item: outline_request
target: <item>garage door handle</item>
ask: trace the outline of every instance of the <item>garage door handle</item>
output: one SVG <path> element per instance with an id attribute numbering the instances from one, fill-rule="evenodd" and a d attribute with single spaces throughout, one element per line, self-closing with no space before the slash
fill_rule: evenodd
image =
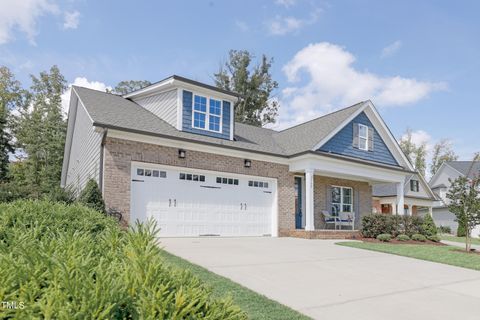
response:
<path id="1" fill-rule="evenodd" d="M 241 207 L 240 210 L 243 210 L 243 203 L 241 203 L 240 206 Z"/>
<path id="2" fill-rule="evenodd" d="M 169 199 L 169 207 L 171 207 L 171 199 Z"/>
<path id="3" fill-rule="evenodd" d="M 244 206 L 245 210 L 247 210 L 247 203 L 245 203 Z"/>
<path id="4" fill-rule="evenodd" d="M 177 207 L 177 202 L 175 198 L 174 201 L 174 207 Z"/>

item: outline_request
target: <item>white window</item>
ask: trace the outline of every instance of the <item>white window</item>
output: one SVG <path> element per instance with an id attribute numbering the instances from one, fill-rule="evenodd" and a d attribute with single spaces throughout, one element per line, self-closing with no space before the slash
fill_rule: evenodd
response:
<path id="1" fill-rule="evenodd" d="M 332 196 L 331 205 L 333 214 L 337 214 L 341 212 L 345 212 L 349 213 L 353 212 L 353 190 L 349 187 L 333 186 L 332 191 L 331 198 Z"/>
<path id="2" fill-rule="evenodd" d="M 368 151 L 368 126 L 362 124 L 358 124 L 358 144 L 359 149 Z"/>
<path id="3" fill-rule="evenodd" d="M 419 181 L 417 180 L 412 180 L 414 179 L 410 180 L 410 190 L 414 192 L 419 192 Z"/>
<path id="4" fill-rule="evenodd" d="M 216 132 L 221 132 L 222 122 L 222 101 L 198 95 L 194 95 L 193 104 L 193 111 L 192 124 L 193 128 L 196 128 Z"/>

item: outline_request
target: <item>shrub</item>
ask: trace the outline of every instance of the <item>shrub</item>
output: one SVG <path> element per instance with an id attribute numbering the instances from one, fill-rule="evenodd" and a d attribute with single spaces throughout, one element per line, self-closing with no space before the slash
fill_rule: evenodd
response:
<path id="1" fill-rule="evenodd" d="M 387 233 L 383 234 L 379 234 L 376 238 L 378 240 L 385 242 L 389 242 L 391 239 L 392 238 L 390 234 L 386 234 Z"/>
<path id="2" fill-rule="evenodd" d="M 397 240 L 402 241 L 409 241 L 410 239 L 411 238 L 407 235 L 401 234 L 402 235 L 398 235 L 396 238 Z"/>
<path id="3" fill-rule="evenodd" d="M 412 237 L 413 234 L 423 234 L 423 220 L 421 217 L 417 216 L 413 216 L 403 215 L 401 221 L 402 219 L 402 228 L 401 233 L 403 233 L 411 237 Z"/>
<path id="4" fill-rule="evenodd" d="M 451 227 L 449 226 L 440 226 L 438 229 L 440 233 L 451 234 L 452 232 Z"/>
<path id="5" fill-rule="evenodd" d="M 361 232 L 364 237 L 371 238 L 375 238 L 381 234 L 388 234 L 392 233 L 392 224 L 390 218 L 390 216 L 382 214 L 370 214 L 362 217 L 362 223 Z"/>
<path id="6" fill-rule="evenodd" d="M 127 232 L 121 230 L 114 220 L 96 211 L 77 204 L 69 206 L 45 201 L 19 201 L 0 205 L 0 296 L 3 301 L 22 301 L 26 307 L 22 309 L 0 308 L 0 319 L 192 319 L 246 319 L 246 315 L 227 298 L 215 299 L 211 293 L 198 279 L 187 272 L 164 264 L 159 247 L 156 242 L 156 229 L 153 223 L 141 225 Z"/>
<path id="7" fill-rule="evenodd" d="M 428 214 L 426 215 L 425 215 L 423 219 L 422 230 L 423 232 L 421 233 L 427 237 L 437 235 L 438 231 L 436 226 L 434 222 L 432 217 Z"/>
<path id="8" fill-rule="evenodd" d="M 418 234 L 413 234 L 411 237 L 412 240 L 416 241 L 425 242 L 427 238 L 424 235 L 420 234 L 416 233 Z"/>
<path id="9" fill-rule="evenodd" d="M 465 227 L 463 223 L 458 223 L 457 231 L 456 234 L 457 232 L 457 237 L 465 237 L 466 235 L 466 231 Z"/>
<path id="10" fill-rule="evenodd" d="M 431 236 L 427 236 L 427 239 L 434 242 L 440 242 L 441 239 L 440 238 L 438 235 L 429 235 Z"/>
<path id="11" fill-rule="evenodd" d="M 103 213 L 105 212 L 105 204 L 103 199 L 102 194 L 96 181 L 92 179 L 90 179 L 80 194 L 79 199 L 78 199 L 80 203 L 88 207 Z"/>

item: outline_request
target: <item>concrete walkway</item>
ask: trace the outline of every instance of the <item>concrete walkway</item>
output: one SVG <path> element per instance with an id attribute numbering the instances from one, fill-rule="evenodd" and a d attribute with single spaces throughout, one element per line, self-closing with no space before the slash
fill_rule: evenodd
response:
<path id="1" fill-rule="evenodd" d="M 334 241 L 285 238 L 171 238 L 161 240 L 161 245 L 168 251 L 230 279 L 283 304 L 287 305 L 315 319 L 356 320 L 391 319 L 389 320 L 447 319 L 480 320 L 480 272 L 441 264 L 381 253 L 335 245 Z"/>
<path id="2" fill-rule="evenodd" d="M 441 243 L 443 243 L 447 245 L 458 247 L 464 249 L 465 249 L 465 243 L 456 242 L 452 241 L 445 240 L 441 240 Z M 471 244 L 471 248 L 477 250 L 475 251 L 480 251 L 480 245 Z"/>

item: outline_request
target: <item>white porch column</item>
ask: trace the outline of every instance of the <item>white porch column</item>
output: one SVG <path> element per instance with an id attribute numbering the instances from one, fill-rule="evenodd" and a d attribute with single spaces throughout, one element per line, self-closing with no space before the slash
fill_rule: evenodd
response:
<path id="1" fill-rule="evenodd" d="M 413 215 L 413 205 L 408 205 L 408 215 L 411 216 Z"/>
<path id="2" fill-rule="evenodd" d="M 305 204 L 306 209 L 305 216 L 306 220 L 305 230 L 310 231 L 314 230 L 314 169 L 305 169 L 305 185 L 306 189 L 305 196 Z"/>
<path id="3" fill-rule="evenodd" d="M 433 207 L 431 206 L 427 208 L 429 209 L 429 214 L 433 219 Z"/>
<path id="4" fill-rule="evenodd" d="M 402 215 L 404 214 L 404 183 L 402 182 L 400 182 L 396 184 L 397 194 L 397 212 L 395 213 Z"/>

